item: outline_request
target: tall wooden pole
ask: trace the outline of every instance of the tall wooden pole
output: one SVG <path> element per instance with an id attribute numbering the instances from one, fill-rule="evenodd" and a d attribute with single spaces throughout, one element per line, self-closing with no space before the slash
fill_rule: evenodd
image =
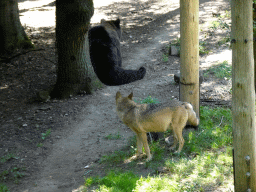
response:
<path id="1" fill-rule="evenodd" d="M 197 115 L 199 118 L 199 0 L 180 0 L 180 15 L 181 51 L 180 55 L 181 59 L 180 74 L 180 100 L 189 102 L 192 104 Z"/>
<path id="2" fill-rule="evenodd" d="M 255 103 L 254 80 L 254 70 L 253 47 L 253 43 L 252 0 L 231 0 L 232 22 L 232 33 L 231 37 L 232 49 L 232 105 L 233 127 L 234 164 L 235 191 L 238 192 L 256 192 L 256 141 L 255 118 Z"/>

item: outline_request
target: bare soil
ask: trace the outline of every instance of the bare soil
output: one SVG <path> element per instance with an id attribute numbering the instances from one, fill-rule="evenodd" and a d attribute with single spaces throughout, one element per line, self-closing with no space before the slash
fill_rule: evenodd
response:
<path id="1" fill-rule="evenodd" d="M 0 145 L 0 153 L 1 161 L 5 159 L 5 163 L 0 163 L 1 184 L 3 182 L 9 187 L 10 191 L 43 192 L 47 191 L 56 192 L 77 191 L 84 181 L 83 176 L 104 175 L 104 167 L 98 162 L 102 156 L 125 148 L 129 139 L 134 134 L 118 118 L 115 111 L 115 94 L 118 90 L 125 95 L 134 92 L 134 99 L 145 98 L 149 95 L 163 102 L 172 98 L 179 99 L 179 86 L 174 81 L 173 77 L 175 73 L 179 72 L 180 58 L 176 56 L 169 56 L 167 61 L 163 61 L 163 55 L 167 53 L 167 47 L 171 41 L 179 38 L 179 1 L 155 0 L 121 1 L 107 1 L 101 6 L 100 1 L 95 0 L 95 14 L 91 21 L 93 26 L 103 17 L 107 19 L 113 19 L 119 16 L 122 20 L 123 37 L 122 42 L 123 64 L 125 68 L 136 69 L 143 65 L 148 71 L 144 79 L 127 85 L 112 87 L 105 87 L 96 91 L 91 95 L 79 95 L 66 100 L 51 100 L 47 102 L 40 102 L 35 100 L 37 91 L 47 89 L 56 82 L 55 26 L 38 26 L 25 20 L 26 14 L 30 16 L 36 14 L 49 15 L 49 11 L 54 11 L 54 5 L 52 1 L 28 8 L 21 9 L 22 21 L 28 35 L 36 47 L 35 51 L 22 54 L 0 64 L 0 132 L 1 136 Z M 225 60 L 230 61 L 231 52 L 226 44 L 218 46 L 218 42 L 224 37 L 228 37 L 228 30 L 214 30 L 210 28 L 211 21 L 216 20 L 215 14 L 225 15 L 225 11 L 230 9 L 228 0 L 200 0 L 200 40 L 206 42 L 206 46 L 211 52 L 200 57 L 200 69 L 202 73 L 211 66 Z M 231 93 L 230 95 L 231 81 L 227 79 L 219 79 L 211 75 L 201 84 L 201 105 L 230 106 Z M 105 139 L 111 134 L 119 134 L 122 139 L 112 140 Z M 152 171 L 144 167 L 139 170 L 142 175 L 146 175 Z M 43 139 L 42 133 L 46 133 L 50 130 L 50 134 Z M 19 170 L 21 178 L 15 174 Z M 9 174 L 2 174 L 8 169 Z M 17 54 L 24 52 L 17 50 Z M 128 169 L 124 164 L 123 169 Z M 8 158 L 10 154 L 14 155 Z"/>

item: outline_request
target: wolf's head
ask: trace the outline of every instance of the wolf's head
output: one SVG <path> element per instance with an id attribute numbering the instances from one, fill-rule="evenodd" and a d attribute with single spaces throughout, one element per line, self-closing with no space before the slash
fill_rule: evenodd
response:
<path id="1" fill-rule="evenodd" d="M 132 93 L 126 97 L 123 97 L 119 91 L 116 94 L 116 109 L 117 113 L 121 120 L 123 120 L 123 118 L 124 114 L 136 105 L 134 101 L 132 100 L 133 94 L 134 93 Z"/>

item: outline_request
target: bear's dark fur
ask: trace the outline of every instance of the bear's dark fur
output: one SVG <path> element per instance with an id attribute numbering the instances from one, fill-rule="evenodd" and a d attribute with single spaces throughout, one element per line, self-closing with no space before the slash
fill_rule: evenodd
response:
<path id="1" fill-rule="evenodd" d="M 126 70 L 122 68 L 122 62 L 120 46 L 121 31 L 120 24 L 120 20 L 118 19 L 114 21 L 106 21 L 102 19 L 99 26 L 92 27 L 89 31 L 90 55 L 92 65 L 96 74 L 102 83 L 106 85 L 113 86 L 127 84 L 141 79 L 145 76 L 146 70 L 143 66 L 138 70 Z"/>

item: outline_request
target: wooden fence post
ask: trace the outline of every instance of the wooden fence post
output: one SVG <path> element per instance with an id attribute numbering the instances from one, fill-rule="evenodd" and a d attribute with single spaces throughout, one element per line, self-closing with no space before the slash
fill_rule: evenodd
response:
<path id="1" fill-rule="evenodd" d="M 253 32 L 252 9 L 252 0 L 231 0 L 232 22 L 232 33 L 231 37 L 232 49 L 232 106 L 233 128 L 234 163 L 235 192 L 256 192 L 256 142 L 255 119 L 255 103 L 254 80 L 254 70 L 253 47 Z"/>

